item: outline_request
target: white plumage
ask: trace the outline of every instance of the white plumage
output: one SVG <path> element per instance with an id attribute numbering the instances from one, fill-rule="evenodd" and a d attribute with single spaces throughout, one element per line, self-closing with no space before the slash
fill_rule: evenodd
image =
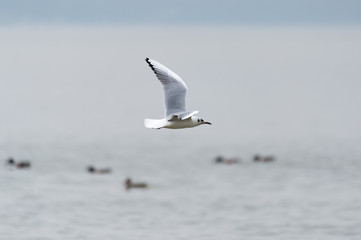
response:
<path id="1" fill-rule="evenodd" d="M 211 124 L 196 116 L 195 116 L 199 111 L 186 111 L 186 94 L 188 89 L 184 81 L 175 73 L 160 63 L 151 59 L 147 58 L 145 59 L 155 74 L 158 79 L 163 85 L 165 101 L 165 118 L 157 120 L 155 119 L 145 119 L 144 123 L 147 128 L 153 128 L 157 129 L 164 128 L 169 128 L 173 129 L 194 127 L 203 124 Z"/>

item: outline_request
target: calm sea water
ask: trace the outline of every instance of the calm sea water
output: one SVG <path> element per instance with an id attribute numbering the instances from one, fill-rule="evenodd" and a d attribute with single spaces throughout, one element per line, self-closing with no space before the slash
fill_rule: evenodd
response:
<path id="1" fill-rule="evenodd" d="M 360 151 L 345 142 L 314 142 L 307 144 L 297 141 L 288 144 L 242 143 L 228 147 L 224 144 L 213 145 L 206 142 L 200 144 L 193 140 L 184 143 L 182 138 L 174 137 L 173 141 L 157 144 L 140 140 L 126 143 L 122 141 L 80 144 L 50 143 L 42 145 L 23 144 L 15 150 L 6 145 L 2 145 L 2 157 L 24 151 L 32 162 L 31 170 L 11 170 L 4 166 L 0 168 L 1 210 L 0 218 L 2 239 L 120 239 L 241 239 L 358 239 L 361 235 Z M 214 157 L 227 152 L 242 159 L 241 164 L 229 165 L 214 164 Z M 131 177 L 136 181 L 146 181 L 151 187 L 145 190 L 137 189 L 126 191 L 123 184 L 126 177 Z M 85 170 L 89 164 L 99 167 L 111 167 L 114 173 L 107 175 L 90 175 Z M 251 160 L 253 153 L 274 154 L 278 159 L 271 163 L 256 163 Z"/>
<path id="2" fill-rule="evenodd" d="M 324 28 L 301 29 L 235 28 L 170 29 L 132 28 L 45 28 L 14 28 L 0 30 L 2 40 L 0 61 L 3 67 L 1 71 L 0 104 L 0 158 L 3 163 L 0 168 L 0 239 L 208 239 L 361 239 L 361 154 L 360 147 L 361 141 L 359 104 L 361 100 L 360 90 L 361 28 L 342 29 Z M 178 131 L 145 129 L 142 122 L 145 117 L 155 118 L 163 116 L 163 100 L 161 87 L 144 61 L 144 57 L 151 57 L 167 65 L 182 77 L 189 87 L 188 108 L 200 111 L 200 116 L 214 125 Z M 32 166 L 29 170 L 10 169 L 5 164 L 8 157 L 31 160 Z M 150 184 L 149 189 L 125 191 L 124 181 L 127 177 Z M 113 173 L 108 175 L 91 175 L 85 171 L 90 163 L 96 167 L 112 167 Z M 241 158 L 241 163 L 233 165 L 214 164 L 214 158 L 219 155 Z M 257 153 L 276 156 L 276 161 L 271 163 L 253 163 L 252 156 Z"/>

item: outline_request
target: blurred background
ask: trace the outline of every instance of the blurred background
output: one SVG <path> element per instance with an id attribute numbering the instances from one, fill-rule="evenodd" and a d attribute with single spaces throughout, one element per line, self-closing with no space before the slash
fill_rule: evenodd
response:
<path id="1" fill-rule="evenodd" d="M 360 239 L 361 196 L 360 192 L 361 96 L 361 2 L 354 0 L 306 0 L 178 1 L 52 0 L 0 0 L 0 156 L 4 164 L 0 171 L 0 230 L 7 239 L 60 239 L 69 238 L 86 239 L 126 237 L 130 239 L 151 238 L 196 239 L 265 239 L 272 235 L 276 239 Z M 163 118 L 164 110 L 162 86 L 144 60 L 148 56 L 175 71 L 188 85 L 187 104 L 188 110 L 200 110 L 199 115 L 214 125 L 180 130 L 151 130 L 144 127 L 143 118 Z M 149 183 L 150 189 L 125 192 L 123 182 L 127 176 Z M 88 174 L 85 168 L 90 165 L 112 168 L 112 174 L 100 177 Z M 31 162 L 31 170 L 8 169 L 7 159 L 11 157 L 17 161 L 26 160 Z M 272 156 L 276 160 L 266 164 L 253 162 L 255 154 Z M 217 156 L 238 159 L 232 164 L 214 164 Z"/>
<path id="2" fill-rule="evenodd" d="M 1 139 L 18 141 L 27 138 L 40 141 L 63 138 L 82 139 L 117 137 L 124 133 L 148 136 L 152 135 L 205 134 L 212 138 L 219 136 L 230 138 L 271 137 L 334 137 L 360 137 L 360 112 L 356 110 L 360 99 L 360 71 L 358 65 L 360 58 L 360 3 L 356 1 L 241 1 L 227 1 L 220 5 L 218 1 L 184 1 L 180 2 L 158 1 L 40 1 L 1 1 L 0 19 L 1 33 L 1 82 Z M 201 116 L 214 123 L 213 128 L 199 128 L 175 133 L 171 131 L 152 132 L 142 126 L 144 117 L 159 118 L 163 116 L 163 93 L 161 87 L 144 61 L 145 57 L 153 58 L 168 66 L 180 75 L 189 86 L 188 108 L 199 110 Z"/>

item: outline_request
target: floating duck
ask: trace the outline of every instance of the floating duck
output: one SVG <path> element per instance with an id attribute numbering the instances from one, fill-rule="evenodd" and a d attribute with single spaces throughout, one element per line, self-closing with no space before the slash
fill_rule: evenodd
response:
<path id="1" fill-rule="evenodd" d="M 87 169 L 88 172 L 94 174 L 106 174 L 111 173 L 111 169 L 110 168 L 96 169 L 95 167 L 91 166 L 90 165 Z"/>
<path id="2" fill-rule="evenodd" d="M 31 163 L 29 161 L 25 161 L 15 162 L 16 161 L 12 158 L 9 158 L 7 162 L 7 163 L 9 166 L 13 166 L 20 169 L 24 169 L 29 168 L 31 167 Z"/>
<path id="3" fill-rule="evenodd" d="M 260 154 L 256 154 L 255 156 L 254 154 L 253 161 L 258 162 L 271 162 L 275 160 L 275 157 L 270 155 L 266 156 L 263 156 L 265 157 L 258 155 Z"/>
<path id="4" fill-rule="evenodd" d="M 133 188 L 148 188 L 148 185 L 145 183 L 133 183 L 131 179 L 129 178 L 127 178 L 125 182 L 125 186 L 127 190 Z"/>
<path id="5" fill-rule="evenodd" d="M 239 161 L 239 158 L 236 157 L 232 158 L 226 158 L 222 156 L 217 156 L 219 157 L 216 157 L 215 161 L 216 163 L 231 164 L 235 164 L 239 163 L 240 159 Z"/>

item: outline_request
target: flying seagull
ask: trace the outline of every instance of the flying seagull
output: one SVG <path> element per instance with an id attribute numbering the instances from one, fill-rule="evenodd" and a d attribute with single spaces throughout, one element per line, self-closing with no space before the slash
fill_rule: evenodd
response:
<path id="1" fill-rule="evenodd" d="M 145 60 L 153 71 L 158 79 L 163 85 L 165 100 L 165 118 L 161 119 L 145 119 L 144 123 L 147 128 L 159 129 L 164 128 L 174 129 L 189 128 L 198 126 L 203 124 L 207 124 L 211 125 L 212 124 L 195 115 L 200 111 L 187 111 L 185 97 L 186 97 L 187 87 L 183 80 L 175 73 L 160 63 L 152 59 L 146 58 Z"/>

